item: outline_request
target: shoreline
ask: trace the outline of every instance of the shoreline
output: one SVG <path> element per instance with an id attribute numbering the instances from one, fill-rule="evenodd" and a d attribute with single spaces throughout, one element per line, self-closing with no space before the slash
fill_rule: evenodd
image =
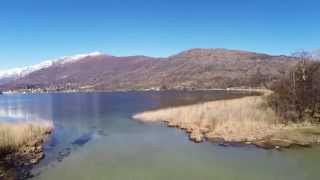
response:
<path id="1" fill-rule="evenodd" d="M 257 88 L 253 88 L 247 87 L 249 88 L 220 88 L 200 89 L 195 89 L 189 88 L 191 89 L 167 89 L 163 90 L 159 89 L 139 89 L 135 90 L 129 89 L 125 89 L 105 90 L 63 90 L 59 91 L 55 90 L 45 91 L 42 90 L 38 91 L 26 90 L 22 90 L 2 91 L 3 96 L 4 95 L 17 94 L 38 94 L 59 93 L 101 93 L 122 92 L 158 92 L 175 91 L 188 92 L 215 91 L 226 91 L 237 92 L 264 93 L 269 92 L 269 90 L 261 88 L 262 89 Z"/>
<path id="2" fill-rule="evenodd" d="M 244 145 L 254 145 L 260 148 L 269 149 L 274 149 L 287 148 L 295 146 L 308 147 L 314 144 L 320 144 L 320 125 L 317 124 L 305 123 L 296 124 L 292 123 L 286 125 L 282 123 L 275 113 L 268 108 L 263 107 L 263 96 L 254 96 L 228 100 L 223 100 L 213 101 L 191 105 L 169 108 L 147 111 L 133 115 L 133 119 L 146 123 L 165 122 L 168 127 L 181 129 L 186 133 L 191 141 L 198 143 L 206 141 L 217 143 L 223 145 L 243 144 Z"/>
<path id="3" fill-rule="evenodd" d="M 53 131 L 53 128 L 48 126 L 49 127 L 41 127 L 41 133 L 35 137 L 14 148 L 10 148 L 4 151 L 0 155 L 0 179 L 6 179 L 10 180 L 19 179 L 27 179 L 32 177 L 31 171 L 34 165 L 38 164 L 45 156 L 43 149 L 43 145 Z M 14 126 L 16 125 L 11 125 Z"/>
<path id="4" fill-rule="evenodd" d="M 314 140 L 307 140 L 305 141 L 300 139 L 300 140 L 288 138 L 281 137 L 277 137 L 277 134 L 268 136 L 267 137 L 255 140 L 238 139 L 230 140 L 225 140 L 223 136 L 210 136 L 210 134 L 206 134 L 207 130 L 194 127 L 187 128 L 182 126 L 177 125 L 167 121 L 161 121 L 169 128 L 174 128 L 179 129 L 185 132 L 189 139 L 191 141 L 195 143 L 209 142 L 216 143 L 223 146 L 244 145 L 253 145 L 259 148 L 268 149 L 275 149 L 295 147 L 310 147 L 315 144 L 320 144 L 320 137 Z M 310 127 L 312 126 L 304 128 L 300 128 L 294 129 L 298 131 L 311 130 L 308 132 L 316 134 L 320 133 L 320 127 Z"/>

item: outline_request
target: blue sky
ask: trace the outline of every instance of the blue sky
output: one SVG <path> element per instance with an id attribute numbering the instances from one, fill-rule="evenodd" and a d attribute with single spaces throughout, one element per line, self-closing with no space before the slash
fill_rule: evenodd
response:
<path id="1" fill-rule="evenodd" d="M 189 48 L 201 47 L 208 48 L 220 48 L 239 49 L 277 54 L 288 54 L 298 49 L 313 49 L 320 48 L 320 1 L 314 0 L 200 0 L 50 0 L 0 0 L 0 69 L 3 69 L 34 64 L 45 60 L 67 55 L 97 51 L 115 55 L 133 55 L 142 54 L 152 56 L 167 56 Z"/>

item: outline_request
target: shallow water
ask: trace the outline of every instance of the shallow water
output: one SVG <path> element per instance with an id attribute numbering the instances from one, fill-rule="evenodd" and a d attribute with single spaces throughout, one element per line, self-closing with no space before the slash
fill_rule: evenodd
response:
<path id="1" fill-rule="evenodd" d="M 33 171 L 36 180 L 86 180 L 90 179 L 95 180 L 180 180 L 211 179 L 228 180 L 291 180 L 318 179 L 320 173 L 318 169 L 320 165 L 319 147 L 294 149 L 279 151 L 258 149 L 252 146 L 234 147 L 223 147 L 210 143 L 195 144 L 189 141 L 187 137 L 182 131 L 166 127 L 162 124 L 142 124 L 131 119 L 132 114 L 149 109 L 195 103 L 200 101 L 239 96 L 230 92 L 215 91 L 211 92 L 182 92 L 104 93 L 47 94 L 33 95 L 6 95 L 0 96 L 0 116 L 4 121 L 37 120 L 53 120 L 56 129 L 45 147 L 46 157 Z"/>

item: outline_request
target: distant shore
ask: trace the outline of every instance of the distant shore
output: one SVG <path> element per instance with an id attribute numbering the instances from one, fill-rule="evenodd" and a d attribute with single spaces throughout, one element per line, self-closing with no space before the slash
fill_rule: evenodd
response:
<path id="1" fill-rule="evenodd" d="M 194 88 L 178 89 L 172 88 L 174 89 L 165 89 L 155 88 L 135 89 L 123 89 L 107 90 L 103 90 L 83 89 L 78 89 L 58 90 L 54 90 L 34 89 L 22 89 L 18 90 L 0 91 L 1 93 L 0 94 L 5 94 L 3 95 L 10 94 L 33 94 L 54 93 L 78 93 L 103 92 L 155 92 L 176 91 L 187 91 L 191 92 L 196 91 L 228 91 L 243 92 L 264 93 L 270 91 L 263 88 L 241 88 L 235 87 L 233 88 L 212 88 L 206 89 L 198 88 L 200 89 Z"/>
<path id="2" fill-rule="evenodd" d="M 139 113 L 133 116 L 134 119 L 147 123 L 154 122 L 163 122 L 167 123 L 168 127 L 175 127 L 184 130 L 189 136 L 190 140 L 198 143 L 206 140 L 224 145 L 241 144 L 252 144 L 262 148 L 287 148 L 293 146 L 309 146 L 320 142 L 320 125 L 309 123 L 303 123 L 297 124 L 293 123 L 287 124 L 282 123 L 281 118 L 278 117 L 275 112 L 264 104 L 263 96 L 252 96 L 242 98 L 227 100 L 222 100 L 214 101 L 192 105 L 155 110 Z"/>

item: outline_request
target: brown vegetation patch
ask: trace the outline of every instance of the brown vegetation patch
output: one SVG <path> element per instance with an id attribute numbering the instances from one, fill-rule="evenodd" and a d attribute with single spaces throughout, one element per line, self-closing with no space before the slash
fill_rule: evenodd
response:
<path id="1" fill-rule="evenodd" d="M 137 114 L 132 118 L 147 122 L 155 122 L 162 121 L 167 122 L 169 127 L 178 127 L 185 130 L 189 135 L 190 139 L 196 142 L 202 142 L 205 138 L 211 141 L 234 143 L 246 143 L 255 144 L 261 147 L 271 146 L 274 147 L 279 146 L 288 147 L 294 144 L 303 145 L 318 142 L 319 137 L 313 134 L 313 138 L 306 133 L 303 132 L 304 129 L 309 128 L 317 129 L 317 127 L 309 123 L 298 124 L 292 123 L 284 124 L 282 119 L 269 107 L 265 103 L 264 96 L 254 96 L 236 99 L 215 101 L 187 106 L 149 111 Z M 301 137 L 305 137 L 309 136 L 305 142 Z"/>
<path id="2" fill-rule="evenodd" d="M 30 171 L 33 165 L 38 163 L 44 156 L 42 145 L 45 139 L 51 132 L 53 127 L 51 123 L 43 121 L 33 122 L 9 123 L 0 123 L 0 179 L 23 179 L 27 178 L 31 176 Z"/>

